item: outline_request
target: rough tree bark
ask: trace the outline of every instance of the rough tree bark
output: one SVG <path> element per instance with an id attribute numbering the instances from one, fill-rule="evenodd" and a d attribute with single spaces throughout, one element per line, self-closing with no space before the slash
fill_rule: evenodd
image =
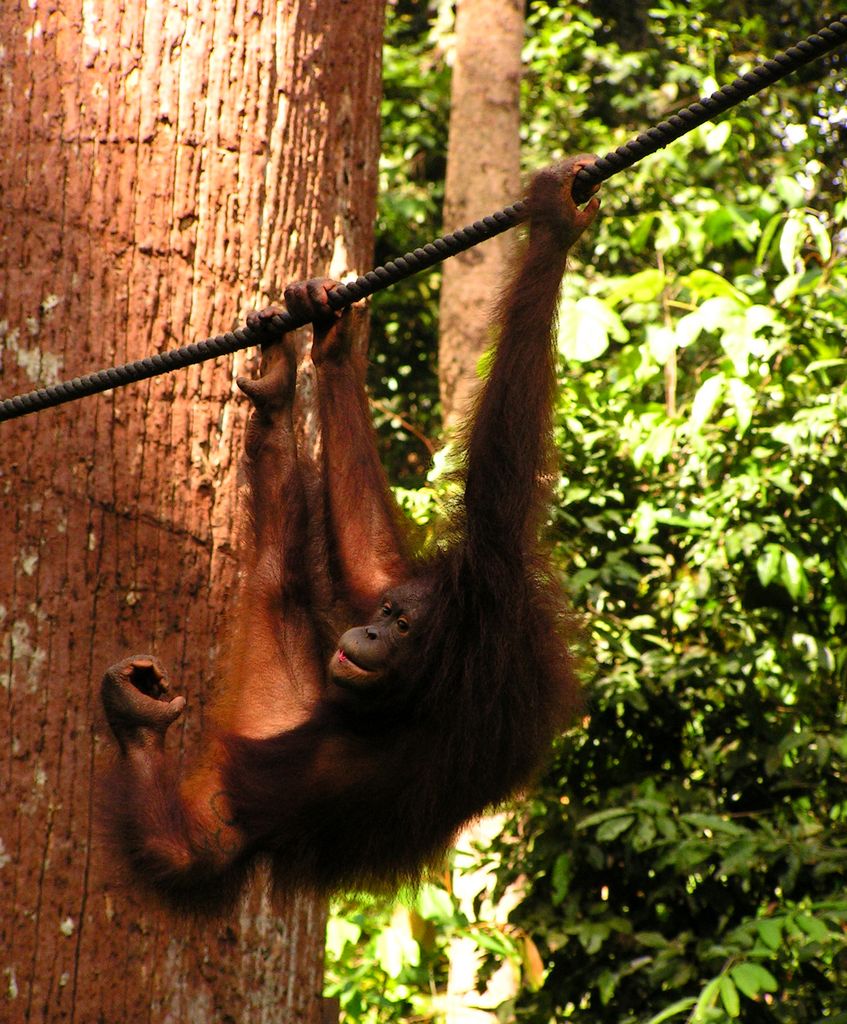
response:
<path id="1" fill-rule="evenodd" d="M 525 5 L 519 0 L 456 0 L 456 48 L 452 79 L 448 153 L 444 208 L 444 231 L 450 231 L 488 214 L 518 197 L 520 181 L 519 93 Z M 476 364 L 490 342 L 485 323 L 513 242 L 511 232 L 444 263 L 440 305 L 439 378 L 444 425 L 449 428 L 461 420 L 476 381 Z"/>
<path id="2" fill-rule="evenodd" d="M 315 1022 L 319 1020 L 325 907 L 296 899 L 279 917 L 255 891 L 232 919 L 216 925 L 186 923 L 184 932 L 121 885 L 98 834 L 93 793 L 97 769 L 110 754 L 97 694 L 103 669 L 125 653 L 153 649 L 189 698 L 188 724 L 176 738 L 181 757 L 196 750 L 236 569 L 232 540 L 236 509 L 235 474 L 246 410 L 233 381 L 256 356 L 242 354 L 0 426 L 0 679 L 3 725 L 0 845 L 0 1019 L 18 1022 Z M 382 0 L 199 0 L 191 4 L 125 3 L 121 0 L 9 0 L 0 14 L 0 332 L 3 396 L 221 332 L 242 321 L 246 310 L 276 298 L 287 280 L 307 273 L 361 271 L 371 263 L 377 159 Z"/>

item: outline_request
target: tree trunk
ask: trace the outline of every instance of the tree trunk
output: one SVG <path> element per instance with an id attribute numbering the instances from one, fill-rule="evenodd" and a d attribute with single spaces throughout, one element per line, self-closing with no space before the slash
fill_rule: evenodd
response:
<path id="1" fill-rule="evenodd" d="M 520 197 L 520 102 L 521 56 L 524 27 L 524 4 L 515 0 L 456 0 L 456 50 L 453 71 L 444 212 L 445 231 L 451 231 L 484 216 Z M 494 300 L 500 290 L 514 242 L 511 231 L 445 262 L 443 271 L 439 323 L 439 380 L 444 428 L 454 427 L 464 418 L 477 383 L 477 363 L 492 340 L 487 327 Z M 496 1014 L 485 1009 L 515 993 L 511 974 L 504 986 L 501 971 L 483 995 L 478 992 L 479 947 L 472 939 L 455 938 L 450 942 L 446 1021 L 496 1021 Z M 480 883 L 474 873 L 453 872 L 453 893 L 470 908 Z M 466 840 L 480 839 L 488 826 L 483 822 L 470 826 Z"/>
<path id="2" fill-rule="evenodd" d="M 195 753 L 235 575 L 236 468 L 247 410 L 233 383 L 257 357 L 242 354 L 0 425 L 0 676 L 5 734 L 0 832 L 0 942 L 3 978 L 0 1019 L 18 1022 L 316 1022 L 320 1020 L 325 907 L 296 898 L 278 915 L 257 887 L 230 921 L 177 925 L 122 884 L 100 838 L 95 808 L 95 777 L 111 752 L 99 703 L 99 680 L 106 666 L 128 653 L 151 650 L 160 656 L 189 700 L 187 726 L 176 737 L 181 758 Z M 228 330 L 299 275 L 364 270 L 371 262 L 378 146 L 382 4 L 366 0 L 276 3 L 272 0 L 199 0 L 191 4 L 13 0 L 0 7 L 0 37 L 4 42 L 0 99 L 0 330 L 3 397 Z"/>
<path id="3" fill-rule="evenodd" d="M 445 231 L 451 231 L 486 215 L 519 197 L 520 175 L 519 97 L 525 5 L 517 0 L 457 0 L 456 49 L 453 72 L 444 212 Z M 444 426 L 451 427 L 462 418 L 475 384 L 477 362 L 490 342 L 486 327 L 493 298 L 497 293 L 513 242 L 510 232 L 444 263 L 440 307 L 439 378 Z"/>

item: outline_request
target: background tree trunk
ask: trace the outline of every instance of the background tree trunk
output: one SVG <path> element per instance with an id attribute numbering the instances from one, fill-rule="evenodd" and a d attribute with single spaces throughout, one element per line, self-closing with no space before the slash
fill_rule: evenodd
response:
<path id="1" fill-rule="evenodd" d="M 517 0 L 458 0 L 456 18 L 456 51 L 452 77 L 448 156 L 445 187 L 444 218 L 445 231 L 452 231 L 518 198 L 520 182 L 520 117 L 519 98 L 525 5 Z M 476 364 L 488 345 L 487 320 L 513 241 L 510 232 L 444 263 L 440 305 L 439 380 L 444 425 L 449 428 L 462 418 L 476 380 Z"/>
<path id="2" fill-rule="evenodd" d="M 520 101 L 521 55 L 524 32 L 524 5 L 516 0 L 458 0 L 456 7 L 456 50 L 453 70 L 444 210 L 444 231 L 450 231 L 487 214 L 520 196 Z M 443 267 L 439 317 L 439 383 L 444 425 L 448 430 L 463 420 L 477 382 L 476 365 L 490 342 L 488 319 L 515 243 L 512 231 L 447 261 Z M 446 1019 L 452 1024 L 495 1021 L 497 1016 L 484 1008 L 494 1006 L 514 993 L 514 978 L 497 976 L 483 995 L 477 992 L 480 951 L 473 939 L 454 938 L 450 943 Z M 471 903 L 481 885 L 473 874 L 454 871 L 452 888 L 457 899 Z M 466 843 L 481 839 L 492 827 L 483 822 L 472 825 L 465 836 Z"/>
<path id="3" fill-rule="evenodd" d="M 187 726 L 176 738 L 186 759 L 196 748 L 235 575 L 236 470 L 247 402 L 236 398 L 234 380 L 256 357 L 242 354 L 0 426 L 0 683 L 5 691 L 0 876 L 1 1019 L 16 1022 L 319 1021 L 325 907 L 297 899 L 278 917 L 257 890 L 232 919 L 215 925 L 185 924 L 184 932 L 121 885 L 98 837 L 93 791 L 96 772 L 110 752 L 98 694 L 101 672 L 120 656 L 148 649 L 158 653 L 189 700 Z M 4 396 L 227 330 L 298 275 L 366 269 L 371 259 L 378 144 L 382 3 L 365 0 L 289 3 L 206 0 L 181 4 L 23 0 L 1 6 L 0 153 L 0 311 Z"/>

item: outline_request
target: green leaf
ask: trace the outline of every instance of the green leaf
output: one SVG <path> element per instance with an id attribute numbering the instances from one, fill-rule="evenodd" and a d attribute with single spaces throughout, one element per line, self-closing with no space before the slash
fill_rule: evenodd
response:
<path id="1" fill-rule="evenodd" d="M 638 824 L 631 839 L 631 845 L 637 851 L 642 852 L 650 848 L 656 839 L 657 829 L 653 819 L 648 817 L 639 817 Z"/>
<path id="2" fill-rule="evenodd" d="M 682 230 L 678 218 L 666 210 L 661 210 L 659 214 L 660 225 L 655 238 L 655 247 L 657 252 L 664 253 L 677 246 L 682 238 Z"/>
<path id="3" fill-rule="evenodd" d="M 657 213 L 652 212 L 646 216 L 640 218 L 630 236 L 629 243 L 632 251 L 638 253 L 645 247 L 654 223 L 658 217 Z"/>
<path id="4" fill-rule="evenodd" d="M 675 1002 L 664 1009 L 658 1014 L 650 1018 L 647 1024 L 662 1024 L 674 1017 L 686 1012 L 692 1008 L 696 1001 L 694 998 L 686 997 Z"/>
<path id="5" fill-rule="evenodd" d="M 782 941 L 782 923 L 779 919 L 771 918 L 764 918 L 756 921 L 756 928 L 760 937 L 766 946 L 773 950 L 779 949 Z"/>
<path id="6" fill-rule="evenodd" d="M 716 297 L 723 297 L 732 300 L 732 308 L 748 305 L 750 301 L 748 297 L 723 276 L 711 270 L 700 268 L 680 278 L 679 282 L 680 286 L 687 288 L 692 292 L 695 297 L 704 300 Z"/>
<path id="7" fill-rule="evenodd" d="M 730 378 L 727 385 L 728 398 L 735 410 L 738 427 L 738 433 L 741 435 L 745 434 L 750 425 L 757 402 L 757 392 L 751 387 L 737 378 Z"/>
<path id="8" fill-rule="evenodd" d="M 586 296 L 576 301 L 566 300 L 562 303 L 560 315 L 559 346 L 564 358 L 576 362 L 588 362 L 597 358 L 607 350 L 610 336 L 618 341 L 624 341 L 630 336 L 619 316 L 605 303 L 593 296 Z"/>
<path id="9" fill-rule="evenodd" d="M 440 922 L 449 921 L 455 919 L 455 907 L 451 896 L 443 889 L 431 883 L 424 883 L 418 895 L 417 904 L 418 913 L 425 919 Z"/>
<path id="10" fill-rule="evenodd" d="M 602 1005 L 608 1005 L 614 993 L 620 979 L 620 975 L 608 969 L 604 969 L 599 976 L 597 980 L 597 985 L 599 992 Z"/>
<path id="11" fill-rule="evenodd" d="M 409 912 L 405 907 L 397 906 L 392 914 L 391 923 L 376 936 L 374 948 L 376 959 L 387 975 L 392 978 L 398 979 L 406 966 L 416 966 L 420 961 L 420 948 L 411 931 Z"/>
<path id="12" fill-rule="evenodd" d="M 756 563 L 756 569 L 759 580 L 762 586 L 766 587 L 770 585 L 776 577 L 779 571 L 782 557 L 782 549 L 779 545 L 773 544 L 767 544 L 762 555 L 758 559 Z"/>
<path id="13" fill-rule="evenodd" d="M 664 364 L 677 348 L 677 335 L 672 329 L 658 325 L 648 325 L 646 332 L 646 337 L 648 350 L 655 361 L 660 365 Z"/>
<path id="14" fill-rule="evenodd" d="M 822 260 L 826 263 L 829 261 L 832 255 L 832 241 L 828 231 L 817 215 L 813 213 L 807 213 L 805 220 L 808 229 L 814 240 Z"/>
<path id="15" fill-rule="evenodd" d="M 752 969 L 756 972 L 759 980 L 759 986 L 761 991 L 772 993 L 777 991 L 778 985 L 774 976 L 765 968 L 758 964 L 751 964 Z"/>
<path id="16" fill-rule="evenodd" d="M 780 236 L 779 249 L 783 265 L 788 274 L 793 274 L 797 269 L 798 257 L 805 234 L 805 229 L 803 223 L 793 212 L 787 219 Z"/>
<path id="17" fill-rule="evenodd" d="M 331 916 L 327 922 L 326 937 L 326 948 L 328 953 L 336 959 L 340 958 L 346 945 L 357 945 L 361 935 L 361 928 L 352 922 L 343 918 Z"/>
<path id="18" fill-rule="evenodd" d="M 777 193 L 786 205 L 796 208 L 804 206 L 806 195 L 803 187 L 794 177 L 787 175 L 782 175 L 776 178 L 775 185 Z"/>
<path id="19" fill-rule="evenodd" d="M 732 1018 L 738 1017 L 740 1010 L 740 1002 L 737 988 L 729 976 L 722 975 L 720 981 L 720 991 L 721 999 L 728 1015 Z"/>
<path id="20" fill-rule="evenodd" d="M 836 542 L 836 556 L 838 572 L 842 579 L 847 580 L 847 537 L 841 535 Z"/>
<path id="21" fill-rule="evenodd" d="M 742 963 L 735 966 L 730 970 L 730 974 L 736 986 L 743 994 L 752 999 L 757 997 L 762 990 L 761 983 L 760 966 L 749 963 Z"/>
<path id="22" fill-rule="evenodd" d="M 718 373 L 707 379 L 699 388 L 692 403 L 691 413 L 689 419 L 689 425 L 693 434 L 698 433 L 711 416 L 721 397 L 726 383 L 723 373 Z"/>
<path id="23" fill-rule="evenodd" d="M 552 903 L 557 906 L 563 902 L 568 894 L 573 874 L 572 856 L 568 853 L 562 853 L 556 858 L 551 875 Z"/>
<path id="24" fill-rule="evenodd" d="M 520 952 L 519 947 L 511 937 L 497 930 L 486 930 L 475 929 L 462 932 L 470 937 L 479 948 L 487 950 L 501 957 L 512 959 L 518 959 Z"/>
<path id="25" fill-rule="evenodd" d="M 798 273 L 788 275 L 774 287 L 773 295 L 776 302 L 781 305 L 786 304 L 797 292 L 802 279 L 802 274 Z"/>
<path id="26" fill-rule="evenodd" d="M 732 133 L 732 125 L 729 119 L 716 124 L 709 124 L 703 125 L 701 130 L 704 140 L 706 152 L 712 154 L 720 152 L 725 146 Z"/>
<path id="27" fill-rule="evenodd" d="M 626 815 L 606 822 L 597 829 L 596 837 L 599 842 L 611 842 L 628 829 L 635 820 L 635 815 Z"/>
<path id="28" fill-rule="evenodd" d="M 833 936 L 828 928 L 820 919 L 808 915 L 796 914 L 794 919 L 799 928 L 815 941 L 824 944 L 832 941 Z"/>
<path id="29" fill-rule="evenodd" d="M 615 285 L 608 294 L 607 301 L 610 305 L 615 305 L 623 301 L 627 302 L 644 303 L 649 302 L 660 296 L 666 285 L 666 275 L 658 269 L 647 269 L 631 275 Z M 649 219 L 652 223 L 652 214 Z"/>
<path id="30" fill-rule="evenodd" d="M 702 991 L 697 1001 L 691 1016 L 691 1023 L 707 1021 L 707 1011 L 714 1006 L 720 990 L 721 976 L 718 976 L 709 981 Z"/>
<path id="31" fill-rule="evenodd" d="M 682 820 L 698 829 L 722 833 L 738 837 L 745 836 L 749 833 L 744 827 L 728 819 L 716 815 L 692 812 L 682 815 Z"/>
<path id="32" fill-rule="evenodd" d="M 587 816 L 579 821 L 576 826 L 577 830 L 582 830 L 594 827 L 612 819 L 620 818 L 629 814 L 627 810 L 623 808 L 608 808 Z"/>
<path id="33" fill-rule="evenodd" d="M 597 923 L 588 922 L 577 926 L 575 930 L 577 937 L 584 949 L 589 955 L 593 955 L 599 952 L 610 933 L 610 926 L 603 922 Z"/>
<path id="34" fill-rule="evenodd" d="M 783 550 L 780 572 L 780 578 L 787 591 L 795 601 L 802 601 L 806 599 L 809 587 L 807 578 L 802 564 L 796 554 L 789 550 Z"/>
<path id="35" fill-rule="evenodd" d="M 760 264 L 764 263 L 775 234 L 782 222 L 784 217 L 782 212 L 771 217 L 762 233 L 756 255 L 756 263 Z"/>

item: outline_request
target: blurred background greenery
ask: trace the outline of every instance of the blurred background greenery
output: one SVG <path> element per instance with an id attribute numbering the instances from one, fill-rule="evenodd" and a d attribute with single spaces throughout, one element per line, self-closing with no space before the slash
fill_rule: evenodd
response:
<path id="1" fill-rule="evenodd" d="M 558 743 L 550 770 L 534 791 L 456 853 L 445 871 L 398 902 L 339 900 L 328 931 L 327 994 L 339 996 L 347 1024 L 440 1020 L 657 1024 L 661 1021 L 847 1022 L 847 728 L 845 708 L 847 609 L 847 199 L 847 61 L 843 51 L 811 66 L 612 179 L 603 189 L 603 214 L 566 277 L 560 321 L 561 377 L 557 409 L 558 482 L 549 527 L 564 585 L 583 620 L 586 717 Z M 527 171 L 573 151 L 605 152 L 844 12 L 842 3 L 791 1 L 528 2 L 522 111 L 524 164 Z M 386 47 L 378 263 L 440 233 L 450 94 L 451 7 L 398 0 L 391 4 Z M 375 297 L 370 386 L 385 459 L 404 505 L 424 525 L 441 502 L 437 374 L 439 272 L 435 269 Z M 458 1016 L 445 1010 L 446 979 L 457 942 L 472 947 L 477 994 Z M 472 880 L 457 895 L 455 877 Z"/>

